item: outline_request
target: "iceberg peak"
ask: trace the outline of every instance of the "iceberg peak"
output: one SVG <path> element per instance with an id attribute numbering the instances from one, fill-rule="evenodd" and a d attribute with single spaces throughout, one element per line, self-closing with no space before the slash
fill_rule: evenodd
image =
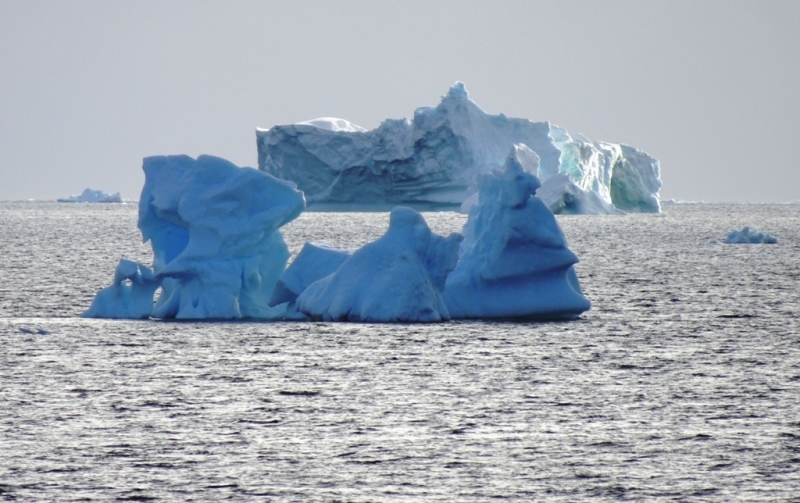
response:
<path id="1" fill-rule="evenodd" d="M 450 98 L 456 100 L 465 101 L 469 101 L 469 94 L 464 83 L 458 80 L 448 91 L 447 95 L 443 97 L 443 99 Z"/>

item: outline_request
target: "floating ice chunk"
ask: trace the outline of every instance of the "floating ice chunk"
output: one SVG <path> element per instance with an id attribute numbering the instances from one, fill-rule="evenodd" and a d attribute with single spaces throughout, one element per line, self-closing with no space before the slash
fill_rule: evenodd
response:
<path id="1" fill-rule="evenodd" d="M 658 195 L 661 184 L 658 161 L 644 153 L 623 145 L 592 141 L 580 135 L 570 136 L 567 130 L 547 123 L 487 114 L 471 100 L 463 84 L 456 83 L 436 108 L 417 108 L 412 120 L 386 120 L 378 128 L 367 131 L 341 119 L 325 118 L 298 124 L 275 126 L 269 129 L 256 129 L 259 168 L 281 178 L 294 181 L 305 193 L 312 208 L 327 210 L 383 209 L 401 205 L 422 209 L 456 209 L 476 191 L 477 176 L 502 166 L 506 154 L 514 144 L 524 144 L 537 154 L 538 172 L 533 172 L 543 181 L 559 173 L 566 173 L 581 190 L 596 193 L 600 199 L 625 211 L 659 212 Z"/>
<path id="2" fill-rule="evenodd" d="M 547 207 L 555 214 L 623 214 L 623 212 L 601 198 L 596 192 L 583 190 L 574 183 L 568 174 L 559 173 L 546 180 L 536 192 L 535 196 L 542 200 Z"/>
<path id="3" fill-rule="evenodd" d="M 123 202 L 120 193 L 110 194 L 101 190 L 93 190 L 87 187 L 81 195 L 75 196 L 74 195 L 67 198 L 61 198 L 57 199 L 57 202 L 67 203 L 76 202 L 99 203 L 119 203 Z"/>
<path id="4" fill-rule="evenodd" d="M 323 244 L 315 243 L 306 243 L 292 263 L 280 277 L 270 299 L 270 305 L 295 302 L 298 296 L 312 283 L 333 273 L 352 255 L 353 251 L 333 248 Z"/>
<path id="5" fill-rule="evenodd" d="M 565 238 L 552 213 L 539 198 L 531 197 L 539 186 L 539 179 L 523 170 L 518 161 L 519 147 L 514 147 L 508 157 L 504 171 L 483 175 L 479 180 L 479 201 L 470 211 L 457 267 L 447 278 L 444 297 L 450 315 L 454 318 L 480 318 L 491 317 L 514 318 L 572 318 L 590 308 L 590 303 L 582 294 L 573 266 L 579 260 L 567 247 Z"/>
<path id="6" fill-rule="evenodd" d="M 311 284 L 297 298 L 296 305 L 298 310 L 313 319 L 376 322 L 437 322 L 450 318 L 442 297 L 446 277 L 456 264 L 461 234 L 454 233 L 446 238 L 432 233 L 421 215 L 412 209 L 397 206 L 391 213 L 388 231 L 381 238 L 358 249 L 333 273 Z"/>
<path id="7" fill-rule="evenodd" d="M 41 328 L 34 328 L 30 329 L 25 327 L 20 327 L 19 332 L 26 334 L 32 335 L 33 334 L 43 335 L 47 335 L 51 334 L 51 332 L 45 329 Z"/>
<path id="8" fill-rule="evenodd" d="M 740 231 L 732 230 L 723 242 L 729 244 L 776 244 L 777 240 L 775 237 L 769 234 L 756 231 L 755 229 L 750 229 L 747 225 Z"/>
<path id="9" fill-rule="evenodd" d="M 97 293 L 90 306 L 81 316 L 87 318 L 106 318 L 139 319 L 148 318 L 152 312 L 154 294 L 160 283 L 150 268 L 139 263 L 121 258 L 115 270 L 113 283 Z"/>

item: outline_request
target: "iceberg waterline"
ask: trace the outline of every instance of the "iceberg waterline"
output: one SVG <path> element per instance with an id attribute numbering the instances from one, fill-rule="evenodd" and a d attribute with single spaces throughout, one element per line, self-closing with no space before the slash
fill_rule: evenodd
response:
<path id="1" fill-rule="evenodd" d="M 564 174 L 571 182 L 552 185 L 550 192 L 562 191 L 551 196 L 551 211 L 572 213 L 659 212 L 660 167 L 657 160 L 645 153 L 627 145 L 592 141 L 581 135 L 570 135 L 565 129 L 548 123 L 487 114 L 470 98 L 463 83 L 456 83 L 436 108 L 417 108 L 412 120 L 387 119 L 378 127 L 369 131 L 342 119 L 326 118 L 256 130 L 259 169 L 295 183 L 305 193 L 310 208 L 322 210 L 380 210 L 402 205 L 420 209 L 456 209 L 478 190 L 477 177 L 502 166 L 507 152 L 516 144 L 524 144 L 538 157 L 539 164 L 534 174 L 546 185 L 551 177 Z"/>
<path id="2" fill-rule="evenodd" d="M 318 244 L 307 244 L 289 269 L 285 270 L 289 252 L 278 229 L 298 216 L 305 206 L 304 196 L 293 184 L 251 168 L 239 168 L 217 157 L 164 156 L 145 158 L 143 166 L 146 179 L 139 204 L 139 227 L 145 242 L 150 241 L 154 253 L 153 268 L 123 259 L 117 267 L 112 285 L 99 292 L 84 317 L 215 319 L 245 318 L 391 322 L 435 322 L 457 317 L 573 317 L 590 307 L 582 295 L 572 265 L 576 262 L 551 212 L 533 194 L 540 185 L 536 176 L 523 170 L 537 159 L 530 149 L 520 144 L 508 155 L 505 171 L 479 177 L 480 198 L 465 227 L 466 240 L 459 232 L 446 237 L 431 232 L 421 214 L 408 207 L 395 207 L 385 236 L 354 251 L 341 250 Z M 512 310 L 499 307 L 498 294 L 514 301 Z M 451 270 L 459 280 L 450 283 Z M 155 304 L 152 296 L 161 289 Z"/>

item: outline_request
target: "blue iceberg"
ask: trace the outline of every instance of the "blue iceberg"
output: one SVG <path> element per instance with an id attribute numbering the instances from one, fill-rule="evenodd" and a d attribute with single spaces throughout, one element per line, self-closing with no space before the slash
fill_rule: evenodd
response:
<path id="1" fill-rule="evenodd" d="M 452 318 L 573 318 L 590 308 L 591 304 L 583 295 L 573 266 L 579 260 L 567 246 L 566 239 L 553 214 L 539 198 L 533 196 L 540 186 L 539 179 L 523 169 L 527 157 L 524 146 L 517 146 L 509 153 L 504 170 L 484 175 L 479 178 L 479 201 L 469 210 L 469 218 L 463 232 L 465 238 L 460 248 L 458 264 L 447 279 L 443 298 Z"/>
<path id="2" fill-rule="evenodd" d="M 211 156 L 191 157 L 181 155 L 144 158 L 145 183 L 140 197 L 138 224 L 145 242 L 151 241 L 154 256 L 151 280 L 149 269 L 140 264 L 120 264 L 112 288 L 101 291 L 90 309 L 83 314 L 87 317 L 145 317 L 147 302 L 141 300 L 151 288 L 161 287 L 161 292 L 155 305 L 150 291 L 150 316 L 160 318 L 200 319 L 275 318 L 286 314 L 278 307 L 270 307 L 268 301 L 290 255 L 287 247 L 278 229 L 298 216 L 305 207 L 304 195 L 292 184 L 251 168 L 240 168 L 223 159 Z M 136 297 L 135 307 L 119 310 L 112 300 L 126 296 L 124 280 L 133 279 L 131 296 Z M 139 289 L 134 270 L 146 281 Z"/>

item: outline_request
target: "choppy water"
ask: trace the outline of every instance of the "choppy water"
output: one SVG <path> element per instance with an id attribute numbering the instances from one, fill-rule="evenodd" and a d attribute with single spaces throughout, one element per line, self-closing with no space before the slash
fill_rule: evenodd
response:
<path id="1" fill-rule="evenodd" d="M 455 322 L 432 325 L 386 325 L 310 323 L 185 323 L 84 320 L 77 318 L 99 288 L 108 284 L 120 256 L 149 262 L 149 249 L 139 243 L 135 205 L 59 205 L 52 203 L 0 203 L 0 499 L 34 500 L 129 499 L 249 499 L 279 501 L 434 501 L 541 500 L 800 501 L 800 205 L 667 205 L 663 214 L 616 217 L 558 217 L 573 249 L 582 260 L 577 273 L 594 308 L 576 321 L 560 323 Z M 293 252 L 309 239 L 351 248 L 381 235 L 388 220 L 385 214 L 306 214 L 284 231 Z M 746 224 L 777 236 L 779 245 L 722 245 L 709 243 Z M 432 213 L 425 216 L 437 232 L 458 231 L 465 218 L 453 213 Z"/>

